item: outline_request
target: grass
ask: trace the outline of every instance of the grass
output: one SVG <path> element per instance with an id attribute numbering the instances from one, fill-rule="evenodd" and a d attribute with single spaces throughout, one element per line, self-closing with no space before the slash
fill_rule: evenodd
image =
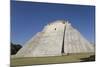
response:
<path id="1" fill-rule="evenodd" d="M 80 58 L 86 58 L 90 56 L 90 55 L 94 55 L 94 53 L 81 53 L 77 54 L 72 54 L 60 56 L 56 56 L 42 57 L 27 57 L 15 58 L 11 58 L 11 66 L 21 66 L 30 65 L 34 65 L 47 64 L 61 63 L 65 63 L 76 62 L 80 62 L 81 61 Z"/>

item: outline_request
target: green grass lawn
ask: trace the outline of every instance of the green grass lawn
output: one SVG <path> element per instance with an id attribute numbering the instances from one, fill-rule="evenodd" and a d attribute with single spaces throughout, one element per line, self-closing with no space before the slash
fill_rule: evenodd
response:
<path id="1" fill-rule="evenodd" d="M 61 63 L 65 63 L 76 62 L 80 62 L 81 61 L 80 58 L 86 58 L 90 56 L 90 55 L 94 55 L 94 53 L 82 53 L 78 54 L 72 54 L 60 56 L 56 56 L 42 57 L 27 57 L 15 58 L 11 58 L 11 66 L 19 66 L 30 65 L 34 65 L 47 64 Z"/>

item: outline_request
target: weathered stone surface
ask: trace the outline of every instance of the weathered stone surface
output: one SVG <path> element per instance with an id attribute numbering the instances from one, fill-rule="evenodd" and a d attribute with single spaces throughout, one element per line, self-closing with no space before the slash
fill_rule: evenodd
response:
<path id="1" fill-rule="evenodd" d="M 65 53 L 83 53 L 90 52 L 94 52 L 94 48 L 93 45 L 88 42 L 80 33 L 81 32 L 79 32 L 70 25 L 67 24 L 66 27 L 65 37 L 64 42 L 64 47 Z"/>
<path id="2" fill-rule="evenodd" d="M 49 24 L 44 27 L 43 31 L 42 31 L 38 33 L 27 42 L 25 46 L 21 49 L 20 50 L 16 55 L 16 57 L 39 57 L 43 56 L 41 57 L 46 56 L 57 56 L 62 55 L 62 53 L 66 54 L 73 53 L 79 53 L 94 52 L 94 48 L 93 45 L 88 42 L 77 30 L 72 27 L 70 23 L 67 22 L 69 21 L 65 21 L 59 20 L 54 22 L 50 24 Z"/>

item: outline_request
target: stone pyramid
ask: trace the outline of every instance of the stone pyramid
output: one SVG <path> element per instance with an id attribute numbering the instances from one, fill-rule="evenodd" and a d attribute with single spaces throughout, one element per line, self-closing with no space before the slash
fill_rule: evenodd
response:
<path id="1" fill-rule="evenodd" d="M 30 39 L 22 49 L 20 49 L 16 55 L 18 57 L 37 57 L 52 56 L 62 56 L 60 55 L 65 54 L 67 55 L 73 53 L 87 53 L 94 52 L 94 46 L 90 43 L 82 36 L 80 32 L 79 32 L 74 28 L 72 26 L 68 21 L 58 20 L 56 21 L 46 25 L 42 31 L 37 33 L 35 36 Z"/>

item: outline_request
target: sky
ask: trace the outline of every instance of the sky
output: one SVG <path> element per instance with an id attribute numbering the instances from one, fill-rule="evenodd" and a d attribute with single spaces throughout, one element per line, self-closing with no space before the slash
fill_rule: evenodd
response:
<path id="1" fill-rule="evenodd" d="M 54 21 L 59 20 L 68 20 L 74 28 L 75 28 L 89 41 L 93 43 L 95 43 L 95 6 L 84 5 L 80 5 L 64 4 L 56 4 L 52 3 L 54 4 L 47 3 L 31 2 L 15 1 L 11 1 L 11 41 L 12 43 L 24 45 L 27 41 L 35 35 L 37 34 L 35 33 L 42 31 L 43 27 L 47 24 Z"/>

